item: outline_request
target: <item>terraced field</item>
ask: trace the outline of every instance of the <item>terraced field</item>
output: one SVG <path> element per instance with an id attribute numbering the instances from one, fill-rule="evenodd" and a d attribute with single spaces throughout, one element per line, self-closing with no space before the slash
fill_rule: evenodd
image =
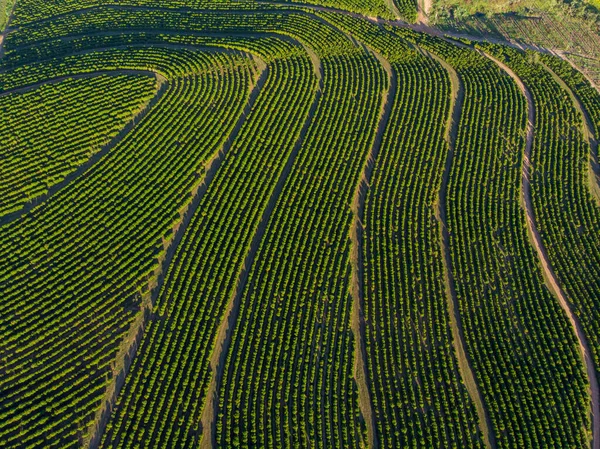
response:
<path id="1" fill-rule="evenodd" d="M 600 448 L 600 177 L 597 136 L 600 131 L 600 93 L 574 65 L 552 54 L 452 36 L 415 22 L 425 6 L 411 1 L 139 0 L 17 0 L 1 40 L 0 74 L 0 448 L 368 447 L 373 448 Z"/>

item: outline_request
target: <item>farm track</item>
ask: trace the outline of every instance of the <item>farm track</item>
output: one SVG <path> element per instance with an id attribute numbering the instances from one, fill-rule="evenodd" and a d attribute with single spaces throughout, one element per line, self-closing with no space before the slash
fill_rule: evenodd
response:
<path id="1" fill-rule="evenodd" d="M 224 372 L 226 358 L 239 312 L 240 303 L 247 284 L 249 274 L 262 240 L 266 231 L 269 220 L 293 166 L 317 109 L 323 89 L 323 76 L 321 63 L 319 57 L 309 48 L 305 47 L 313 65 L 319 83 L 306 120 L 301 130 L 300 135 L 281 173 L 259 222 L 243 264 L 237 277 L 236 287 L 229 300 L 224 313 L 224 317 L 217 330 L 215 344 L 210 362 L 210 368 L 213 374 L 207 389 L 206 400 L 201 417 L 202 438 L 200 444 L 201 449 L 215 448 L 217 446 L 216 439 L 216 422 L 219 411 L 219 403 L 218 392 L 221 388 Z"/>
<path id="2" fill-rule="evenodd" d="M 594 124 L 588 112 L 575 92 L 567 85 L 563 79 L 559 76 L 549 67 L 545 63 L 540 62 L 544 69 L 550 73 L 555 81 L 569 94 L 574 106 L 582 117 L 582 130 L 584 137 L 588 141 L 590 148 L 590 159 L 589 184 L 590 192 L 600 206 L 600 167 L 598 163 L 598 142 L 594 130 Z M 592 85 L 591 80 L 587 79 Z"/>
<path id="3" fill-rule="evenodd" d="M 4 42 L 8 33 L 10 32 L 10 25 L 13 18 L 13 15 L 14 9 L 16 5 L 16 0 L 14 4 L 13 2 L 12 8 L 10 12 L 4 29 L 0 35 L 0 58 L 1 60 L 4 50 Z"/>
<path id="4" fill-rule="evenodd" d="M 370 383 L 366 363 L 365 327 L 364 310 L 364 298 L 363 225 L 365 203 L 377 157 L 382 145 L 383 136 L 388 124 L 397 90 L 397 77 L 395 72 L 387 61 L 379 54 L 371 50 L 384 68 L 388 76 L 389 86 L 387 92 L 384 92 L 377 132 L 371 150 L 363 167 L 357 187 L 354 194 L 351 208 L 353 216 L 350 232 L 350 239 L 352 243 L 350 258 L 351 266 L 351 283 L 350 287 L 352 299 L 351 326 L 355 341 L 353 374 L 357 385 L 359 406 L 367 428 L 368 448 L 379 448 L 373 407 L 370 390 Z"/>
<path id="5" fill-rule="evenodd" d="M 55 84 L 68 79 L 83 79 L 101 76 L 144 75 L 156 77 L 158 89 L 156 93 L 150 101 L 142 106 L 140 110 L 121 130 L 115 137 L 99 151 L 91 156 L 87 161 L 79 166 L 76 170 L 69 174 L 61 181 L 48 188 L 48 192 L 33 199 L 19 210 L 0 217 L 0 226 L 10 223 L 18 219 L 59 192 L 71 183 L 75 182 L 102 159 L 132 131 L 135 127 L 158 103 L 168 88 L 168 82 L 163 76 L 150 71 L 142 70 L 118 70 L 114 71 L 98 71 L 82 74 L 63 76 L 46 81 L 18 88 L 8 90 L 0 93 L 0 97 L 15 93 L 24 93 L 47 84 Z"/>
<path id="6" fill-rule="evenodd" d="M 429 21 L 428 16 L 432 6 L 431 0 L 416 0 L 417 12 L 417 22 L 424 25 L 428 25 Z"/>
<path id="7" fill-rule="evenodd" d="M 466 346 L 452 266 L 450 250 L 450 236 L 447 226 L 446 200 L 450 175 L 452 167 L 459 124 L 464 102 L 464 87 L 461 79 L 455 69 L 440 57 L 429 52 L 425 53 L 442 65 L 448 73 L 452 86 L 450 114 L 446 128 L 445 139 L 448 145 L 448 150 L 438 199 L 437 218 L 440 224 L 440 242 L 443 259 L 446 293 L 453 344 L 456 353 L 460 374 L 467 390 L 475 406 L 479 421 L 479 426 L 487 449 L 496 449 L 496 443 L 494 431 L 486 405 L 478 385 L 467 350 Z"/>
<path id="8" fill-rule="evenodd" d="M 535 134 L 536 113 L 532 95 L 527 87 L 515 72 L 503 63 L 484 52 L 480 52 L 495 63 L 513 79 L 527 100 L 528 118 L 526 145 L 523 162 L 522 185 L 523 200 L 527 217 L 527 224 L 532 241 L 550 290 L 554 292 L 561 306 L 568 318 L 578 342 L 587 373 L 591 396 L 592 442 L 592 449 L 600 449 L 600 388 L 598 382 L 594 363 L 589 345 L 581 324 L 578 318 L 572 311 L 566 294 L 562 289 L 551 264 L 536 223 L 530 184 L 531 168 L 530 160 Z"/>
<path id="9" fill-rule="evenodd" d="M 252 88 L 243 111 L 223 146 L 207 163 L 204 178 L 191 194 L 192 198 L 188 205 L 181 213 L 181 221 L 173 227 L 174 235 L 165 249 L 165 254 L 152 278 L 156 280 L 152 283 L 149 294 L 143 299 L 142 311 L 132 325 L 117 356 L 117 366 L 121 365 L 107 390 L 101 406 L 96 414 L 96 418 L 89 426 L 89 442 L 83 446 L 90 449 L 97 449 L 104 431 L 135 356 L 144 331 L 145 325 L 150 316 L 152 307 L 157 298 L 163 284 L 166 273 L 189 224 L 210 184 L 214 178 L 221 164 L 236 138 L 253 107 L 259 94 L 264 86 L 269 74 L 268 68 L 263 61 L 255 57 L 259 71 L 255 84 Z"/>

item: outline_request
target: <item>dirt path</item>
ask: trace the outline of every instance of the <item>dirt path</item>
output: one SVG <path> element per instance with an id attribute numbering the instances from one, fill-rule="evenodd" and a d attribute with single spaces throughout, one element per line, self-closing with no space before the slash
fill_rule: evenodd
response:
<path id="1" fill-rule="evenodd" d="M 417 23 L 420 23 L 424 25 L 428 25 L 429 21 L 429 14 L 431 10 L 432 6 L 432 0 L 417 0 Z"/>
<path id="2" fill-rule="evenodd" d="M 350 292 L 352 297 L 351 328 L 356 346 L 354 353 L 353 375 L 357 384 L 359 407 L 367 428 L 368 448 L 379 448 L 375 419 L 370 390 L 370 385 L 366 363 L 365 326 L 364 315 L 364 293 L 363 289 L 364 267 L 362 254 L 363 244 L 363 225 L 365 201 L 370 184 L 375 163 L 382 144 L 383 136 L 388 123 L 397 89 L 397 76 L 387 60 L 374 51 L 370 50 L 380 62 L 387 73 L 389 86 L 387 91 L 383 93 L 378 126 L 375 138 L 362 170 L 359 181 L 354 194 L 351 207 L 353 218 L 350 230 L 351 248 L 350 258 L 351 270 L 351 277 Z"/>
<path id="3" fill-rule="evenodd" d="M 1 59 L 4 53 L 4 42 L 6 37 L 11 30 L 10 29 L 10 25 L 12 21 L 13 17 L 14 10 L 16 6 L 16 1 L 15 1 L 10 12 L 9 11 L 8 19 L 5 26 L 4 30 L 0 34 L 0 59 Z"/>
<path id="4" fill-rule="evenodd" d="M 475 406 L 479 421 L 479 425 L 486 448 L 495 449 L 496 445 L 494 430 L 485 403 L 474 374 L 469 356 L 467 354 L 458 300 L 455 288 L 450 250 L 450 235 L 447 228 L 446 211 L 446 202 L 449 178 L 454 155 L 459 123 L 464 101 L 464 89 L 462 81 L 454 68 L 441 58 L 429 52 L 425 53 L 442 65 L 448 73 L 451 81 L 452 89 L 451 113 L 448 118 L 445 137 L 448 145 L 448 149 L 442 181 L 438 199 L 437 218 L 440 223 L 441 236 L 440 241 L 443 257 L 446 293 L 453 344 L 456 353 L 459 371 L 468 392 Z"/>
<path id="5" fill-rule="evenodd" d="M 242 127 L 267 79 L 269 71 L 263 61 L 255 57 L 258 70 L 255 83 L 251 90 L 245 107 L 220 151 L 216 153 L 206 165 L 205 176 L 192 192 L 192 199 L 180 213 L 180 220 L 173 228 L 173 238 L 166 243 L 164 257 L 158 262 L 158 267 L 150 278 L 148 295 L 142 299 L 142 311 L 132 325 L 115 359 L 117 363 L 116 373 L 103 398 L 101 407 L 97 411 L 95 420 L 91 423 L 88 429 L 88 437 L 82 446 L 91 449 L 97 449 L 104 431 L 135 356 L 144 331 L 145 325 L 149 317 L 152 306 L 156 300 L 164 281 L 164 277 L 170 265 L 181 240 L 204 195 Z"/>
<path id="6" fill-rule="evenodd" d="M 239 307 L 257 251 L 264 236 L 269 220 L 293 166 L 317 109 L 323 88 L 323 76 L 321 63 L 317 55 L 312 50 L 306 49 L 313 65 L 315 73 L 318 79 L 318 87 L 303 127 L 291 153 L 288 158 L 259 222 L 248 252 L 241 267 L 237 277 L 236 287 L 229 300 L 222 320 L 218 328 L 214 347 L 210 362 L 210 367 L 213 374 L 207 389 L 207 398 L 201 416 L 202 439 L 200 443 L 200 448 L 216 448 L 216 422 L 219 411 L 219 400 L 218 393 L 223 381 L 225 361 L 239 312 Z"/>
<path id="7" fill-rule="evenodd" d="M 145 75 L 155 77 L 157 81 L 157 88 L 156 93 L 149 102 L 141 106 L 140 110 L 132 118 L 109 143 L 103 146 L 101 150 L 94 154 L 74 171 L 70 173 L 61 181 L 51 186 L 46 193 L 35 198 L 26 204 L 19 210 L 0 217 L 0 226 L 15 221 L 39 205 L 45 202 L 63 189 L 68 185 L 75 181 L 95 165 L 104 157 L 130 133 L 136 125 L 150 112 L 163 96 L 167 89 L 167 83 L 165 78 L 153 72 L 142 70 L 118 70 L 116 71 L 102 71 L 59 77 L 42 82 L 18 88 L 8 90 L 4 92 L 0 93 L 0 97 L 15 93 L 23 93 L 34 89 L 43 85 L 54 84 L 69 79 L 80 79 L 91 78 L 104 75 L 115 76 L 119 76 L 127 74 Z"/>
<path id="8" fill-rule="evenodd" d="M 592 443 L 592 449 L 600 449 L 600 392 L 594 363 L 588 342 L 578 317 L 572 312 L 570 304 L 565 293 L 562 289 L 554 272 L 541 237 L 537 228 L 532 198 L 530 181 L 531 167 L 530 161 L 535 132 L 535 108 L 531 93 L 518 76 L 508 67 L 500 61 L 487 54 L 480 52 L 494 62 L 503 70 L 512 77 L 527 100 L 528 114 L 527 136 L 522 175 L 522 189 L 528 228 L 545 276 L 551 290 L 555 293 L 561 307 L 567 316 L 578 341 L 581 354 L 586 368 L 591 395 Z"/>
<path id="9" fill-rule="evenodd" d="M 578 111 L 582 119 L 582 132 L 590 147 L 589 182 L 589 186 L 590 192 L 600 206 L 600 169 L 598 161 L 598 144 L 595 133 L 593 122 L 586 109 L 581 102 L 579 98 L 567 84 L 549 67 L 545 63 L 539 62 L 552 76 L 555 81 L 569 94 L 574 106 Z M 595 85 L 591 83 L 593 87 Z"/>

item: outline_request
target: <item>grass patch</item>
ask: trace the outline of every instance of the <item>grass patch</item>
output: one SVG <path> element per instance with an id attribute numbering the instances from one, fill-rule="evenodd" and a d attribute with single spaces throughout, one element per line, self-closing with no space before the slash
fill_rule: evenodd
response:
<path id="1" fill-rule="evenodd" d="M 7 24 L 12 10 L 16 0 L 0 0 L 0 32 L 4 30 Z"/>

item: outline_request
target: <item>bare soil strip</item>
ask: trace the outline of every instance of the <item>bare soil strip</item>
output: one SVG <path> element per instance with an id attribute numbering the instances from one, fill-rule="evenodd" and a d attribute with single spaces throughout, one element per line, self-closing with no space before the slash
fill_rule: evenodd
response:
<path id="1" fill-rule="evenodd" d="M 574 106 L 578 111 L 582 117 L 583 135 L 588 141 L 590 148 L 589 183 L 590 192 L 600 206 L 600 167 L 598 161 L 598 144 L 595 133 L 593 122 L 586 109 L 581 102 L 579 98 L 563 80 L 548 66 L 540 62 L 540 63 L 553 77 L 569 95 L 572 101 Z"/>
<path id="2" fill-rule="evenodd" d="M 68 185 L 77 180 L 93 167 L 104 157 L 131 132 L 134 127 L 150 112 L 163 96 L 167 89 L 167 83 L 165 78 L 153 72 L 141 70 L 120 70 L 116 71 L 102 71 L 59 77 L 46 81 L 23 87 L 13 89 L 0 93 L 0 97 L 13 93 L 23 93 L 34 89 L 43 85 L 54 84 L 69 79 L 76 79 L 91 78 L 103 75 L 119 76 L 127 74 L 148 75 L 156 78 L 157 82 L 157 89 L 156 93 L 149 102 L 141 106 L 140 110 L 132 118 L 110 142 L 104 146 L 101 150 L 94 154 L 74 171 L 69 174 L 61 181 L 50 187 L 46 193 L 35 198 L 26 204 L 19 210 L 0 217 L 0 226 L 13 222 L 29 212 L 37 206 L 45 202 L 63 189 Z"/>
<path id="3" fill-rule="evenodd" d="M 189 224 L 197 209 L 202 198 L 216 174 L 221 164 L 241 129 L 268 77 L 269 72 L 264 62 L 254 56 L 258 70 L 256 82 L 252 88 L 246 106 L 220 151 L 212 157 L 205 167 L 205 175 L 201 182 L 190 192 L 191 200 L 188 204 L 180 213 L 180 219 L 173 227 L 173 237 L 169 240 L 164 242 L 164 255 L 158 262 L 158 267 L 149 278 L 148 284 L 149 288 L 148 292 L 142 299 L 141 311 L 136 319 L 132 324 L 115 359 L 116 365 L 113 378 L 104 395 L 101 406 L 97 411 L 95 420 L 90 424 L 83 446 L 92 449 L 97 449 L 104 431 L 135 356 L 144 331 L 145 325 L 151 313 L 152 307 L 157 298 L 163 284 L 166 272 L 171 263 L 177 248 Z"/>
<path id="4" fill-rule="evenodd" d="M 379 448 L 373 407 L 371 399 L 370 386 L 366 364 L 365 323 L 363 310 L 364 306 L 364 298 L 363 283 L 364 275 L 363 252 L 363 225 L 365 201 L 370 186 L 374 165 L 382 145 L 383 136 L 387 126 L 397 91 L 397 76 L 387 60 L 372 50 L 371 51 L 383 66 L 388 76 L 388 89 L 382 95 L 382 101 L 379 121 L 377 130 L 373 144 L 361 172 L 360 178 L 354 194 L 351 206 L 353 218 L 350 230 L 351 248 L 350 258 L 351 270 L 351 277 L 350 292 L 352 297 L 351 326 L 355 341 L 353 373 L 357 384 L 359 407 L 367 428 L 368 448 Z"/>
<path id="5" fill-rule="evenodd" d="M 429 21 L 429 14 L 431 10 L 432 6 L 432 0 L 417 0 L 417 22 L 424 25 L 428 25 Z"/>
<path id="6" fill-rule="evenodd" d="M 566 294 L 562 289 L 554 272 L 541 237 L 537 228 L 532 198 L 530 181 L 531 167 L 530 161 L 535 132 L 535 109 L 532 96 L 528 89 L 519 77 L 508 67 L 500 61 L 487 54 L 480 52 L 494 62 L 514 80 L 527 100 L 528 110 L 528 117 L 527 136 L 522 175 L 522 189 L 528 228 L 545 276 L 550 288 L 558 299 L 560 305 L 567 316 L 577 339 L 586 369 L 591 392 L 592 449 L 600 449 L 600 392 L 594 363 L 588 342 L 579 319 L 572 311 Z"/>
<path id="7" fill-rule="evenodd" d="M 219 326 L 210 362 L 212 376 L 207 391 L 207 396 L 201 417 L 202 438 L 200 444 L 200 448 L 216 448 L 216 423 L 219 410 L 219 400 L 218 393 L 223 381 L 225 361 L 239 312 L 240 303 L 247 284 L 249 274 L 270 218 L 295 161 L 310 126 L 320 100 L 323 87 L 321 62 L 317 55 L 311 50 L 307 50 L 319 82 L 319 86 L 305 122 L 293 149 L 288 158 L 259 222 L 248 251 L 237 277 L 236 287 L 229 300 L 223 318 Z"/>
<path id="8" fill-rule="evenodd" d="M 446 211 L 446 200 L 450 173 L 452 166 L 459 123 L 464 101 L 464 87 L 460 78 L 452 66 L 436 55 L 426 52 L 431 57 L 442 65 L 448 73 L 450 78 L 452 87 L 451 98 L 451 114 L 448 119 L 445 138 L 448 145 L 448 151 L 438 201 L 437 218 L 440 223 L 440 243 L 443 255 L 443 259 L 446 293 L 453 344 L 456 353 L 460 375 L 475 406 L 479 421 L 479 425 L 485 446 L 489 449 L 496 449 L 495 435 L 489 414 L 475 377 L 467 351 L 464 336 L 458 300 L 455 288 L 450 250 L 450 235 L 447 228 Z"/>

